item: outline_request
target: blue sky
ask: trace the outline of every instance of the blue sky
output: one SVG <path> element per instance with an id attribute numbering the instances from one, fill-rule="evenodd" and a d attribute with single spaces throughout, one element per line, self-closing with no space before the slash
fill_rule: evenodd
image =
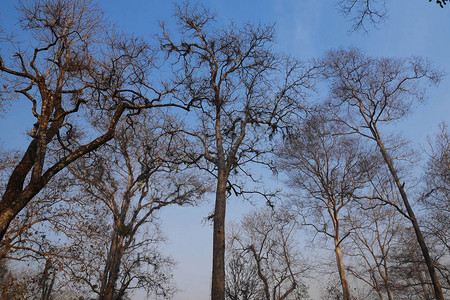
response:
<path id="1" fill-rule="evenodd" d="M 443 9 L 427 0 L 387 0 L 389 16 L 384 24 L 380 24 L 378 31 L 369 26 L 370 31 L 349 33 L 351 25 L 337 10 L 336 5 L 337 1 L 297 0 L 262 0 L 258 1 L 240 0 L 212 0 L 199 2 L 212 10 L 216 11 L 220 22 L 226 23 L 231 20 L 238 24 L 247 22 L 258 23 L 275 23 L 278 39 L 277 50 L 302 59 L 318 58 L 331 48 L 355 46 L 372 56 L 392 56 L 397 57 L 422 56 L 431 60 L 433 64 L 445 72 L 450 73 L 450 25 L 450 6 Z M 198 208 L 171 208 L 161 215 L 164 229 L 169 239 L 167 250 L 179 263 L 175 276 L 181 291 L 174 300 L 199 300 L 208 299 L 210 286 L 211 250 L 211 229 L 209 225 L 204 225 L 200 222 L 212 209 L 211 202 Z M 173 25 L 173 2 L 157 0 L 105 0 L 98 2 L 108 18 L 116 22 L 125 32 L 143 36 L 150 40 L 159 32 L 159 21 L 163 20 Z M 443 121 L 450 122 L 450 76 L 446 76 L 438 88 L 430 87 L 427 104 L 418 105 L 414 113 L 406 120 L 397 125 L 397 129 L 418 145 L 425 144 L 425 137 L 437 131 L 438 124 Z M 0 143 L 7 149 L 23 147 L 26 140 L 25 131 L 32 127 L 32 117 L 27 103 L 16 102 L 10 108 L 8 113 L 0 116 Z M 17 15 L 13 7 L 18 1 L 0 0 L 0 26 L 9 29 L 16 21 Z M 250 207 L 239 200 L 233 199 L 227 212 L 228 221 L 237 219 Z"/>

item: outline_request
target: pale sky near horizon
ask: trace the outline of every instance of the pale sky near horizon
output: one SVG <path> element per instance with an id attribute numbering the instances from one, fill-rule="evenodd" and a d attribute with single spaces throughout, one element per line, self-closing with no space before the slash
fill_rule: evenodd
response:
<path id="1" fill-rule="evenodd" d="M 358 47 L 371 56 L 383 56 L 398 57 L 421 56 L 429 59 L 437 67 L 450 74 L 450 5 L 442 9 L 437 5 L 426 0 L 387 0 L 389 18 L 375 30 L 368 24 L 369 32 L 357 32 L 349 33 L 351 23 L 337 11 L 337 1 L 297 0 L 262 0 L 258 1 L 240 0 L 207 0 L 198 2 L 216 12 L 220 23 L 227 24 L 231 19 L 238 24 L 247 22 L 256 23 L 275 23 L 277 35 L 277 50 L 302 59 L 319 58 L 329 50 L 341 47 Z M 166 251 L 179 263 L 174 275 L 180 291 L 173 300 L 209 300 L 211 267 L 212 231 L 211 226 L 202 224 L 202 219 L 212 211 L 212 202 L 193 208 L 170 208 L 160 215 L 164 231 L 169 240 Z M 157 0 L 104 0 L 98 2 L 106 16 L 123 28 L 125 33 L 135 33 L 151 40 L 155 34 L 160 32 L 158 22 L 163 21 L 173 25 L 173 2 Z M 426 137 L 437 132 L 438 124 L 444 121 L 450 124 L 450 76 L 446 76 L 438 87 L 429 88 L 427 103 L 417 106 L 414 113 L 405 121 L 398 124 L 397 128 L 408 138 L 414 140 L 417 146 L 424 145 Z M 0 116 L 0 143 L 7 149 L 23 147 L 26 140 L 25 131 L 31 127 L 33 120 L 29 109 L 25 110 L 19 105 L 13 104 L 9 113 Z M 0 27 L 11 28 L 17 15 L 13 7 L 17 1 L 0 0 Z M 227 221 L 235 220 L 251 207 L 238 199 L 231 199 L 227 214 Z M 273 185 L 280 184 L 273 180 Z"/>

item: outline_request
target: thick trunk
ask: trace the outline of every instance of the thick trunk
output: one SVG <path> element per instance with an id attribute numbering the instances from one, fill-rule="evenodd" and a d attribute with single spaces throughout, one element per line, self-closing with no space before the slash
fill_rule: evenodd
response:
<path id="1" fill-rule="evenodd" d="M 0 202 L 0 240 L 3 240 L 10 223 L 14 218 L 28 203 L 36 193 L 30 193 L 32 182 L 24 191 L 24 183 L 27 176 L 32 168 L 36 158 L 37 141 L 33 140 L 28 147 L 20 162 L 17 164 L 10 177 L 4 193 Z M 41 190 L 35 183 L 36 190 Z"/>
<path id="2" fill-rule="evenodd" d="M 228 176 L 226 172 L 219 167 L 216 195 L 215 209 L 214 214 L 213 249 L 213 262 L 212 279 L 211 300 L 225 300 L 225 224 L 226 202 L 226 189 Z"/>
<path id="3" fill-rule="evenodd" d="M 336 244 L 335 249 L 336 260 L 340 278 L 343 294 L 343 299 L 346 300 L 350 300 L 350 293 L 348 281 L 346 275 L 344 266 L 343 262 L 342 253 L 340 246 L 337 244 L 339 243 L 337 240 Z"/>
<path id="4" fill-rule="evenodd" d="M 7 190 L 3 196 L 0 205 L 0 240 L 4 240 L 3 239 L 8 229 L 9 225 L 12 221 L 20 212 L 33 198 L 44 186 L 41 181 L 37 183 L 30 183 L 25 190 L 21 191 L 15 191 Z"/>
<path id="5" fill-rule="evenodd" d="M 118 234 L 116 230 L 113 238 L 111 242 L 110 248 L 107 260 L 103 274 L 102 283 L 100 290 L 99 300 L 112 300 L 116 298 L 114 298 L 116 283 L 119 275 L 122 256 L 124 251 L 123 246 L 123 236 Z"/>
<path id="6" fill-rule="evenodd" d="M 25 179 L 29 176 L 30 171 L 36 163 L 36 156 L 38 144 L 34 139 L 30 144 L 22 159 L 16 167 L 10 177 L 5 191 L 0 202 L 0 240 L 2 240 L 11 222 L 14 218 L 45 186 L 52 177 L 62 170 L 68 165 L 83 155 L 92 151 L 113 138 L 117 124 L 125 109 L 124 106 L 119 106 L 115 112 L 113 117 L 110 121 L 108 130 L 102 135 L 85 145 L 81 146 L 60 160 L 48 169 L 42 174 L 37 174 L 34 170 L 29 184 L 24 188 Z M 47 144 L 57 132 L 59 128 L 52 125 L 51 134 L 46 134 Z"/>
<path id="7" fill-rule="evenodd" d="M 387 152 L 376 128 L 374 128 L 376 134 L 374 134 L 384 160 L 386 163 L 398 189 L 412 224 L 415 234 L 423 255 L 425 262 L 427 266 L 430 277 L 432 281 L 435 296 L 437 300 L 444 300 L 442 289 L 432 260 L 429 253 L 428 247 L 427 247 L 413 210 L 410 204 L 406 193 L 404 188 L 404 184 L 401 183 L 395 168 L 391 159 Z"/>

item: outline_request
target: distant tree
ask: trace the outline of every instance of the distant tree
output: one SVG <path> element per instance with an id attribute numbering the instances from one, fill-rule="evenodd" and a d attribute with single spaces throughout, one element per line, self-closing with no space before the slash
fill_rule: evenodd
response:
<path id="1" fill-rule="evenodd" d="M 384 22 L 387 17 L 388 12 L 385 4 L 386 0 L 339 0 L 338 5 L 341 11 L 345 16 L 349 17 L 353 25 L 352 29 L 356 31 L 361 29 L 363 30 L 367 30 L 366 26 L 368 22 L 371 26 L 377 27 L 380 23 Z"/>
<path id="2" fill-rule="evenodd" d="M 350 290 L 343 258 L 342 243 L 352 232 L 349 221 L 349 210 L 358 198 L 358 193 L 366 187 L 368 182 L 367 175 L 368 170 L 371 166 L 371 161 L 360 140 L 345 135 L 340 124 L 332 122 L 324 115 L 312 115 L 296 128 L 292 132 L 278 152 L 280 159 L 280 167 L 285 171 L 290 185 L 301 193 L 291 201 L 297 206 L 304 224 L 312 227 L 319 233 L 333 240 L 337 267 L 339 273 L 343 297 L 347 300 L 351 299 Z"/>
<path id="3" fill-rule="evenodd" d="M 396 242 L 391 250 L 390 258 L 391 264 L 391 273 L 393 278 L 395 278 L 392 287 L 393 292 L 401 299 L 431 299 L 435 298 L 432 284 L 430 280 L 428 271 L 419 246 L 417 245 L 413 230 L 412 228 L 406 227 L 400 234 L 397 242 Z"/>
<path id="4" fill-rule="evenodd" d="M 233 191 L 237 195 L 246 194 L 244 190 L 231 183 L 232 176 L 240 172 L 251 177 L 252 173 L 246 166 L 250 164 L 264 164 L 263 156 L 271 151 L 272 146 L 268 138 L 279 125 L 281 120 L 302 101 L 302 88 L 309 86 L 310 72 L 301 64 L 294 60 L 280 58 L 272 52 L 271 47 L 274 42 L 274 26 L 253 25 L 249 24 L 239 27 L 232 25 L 221 28 L 214 28 L 215 15 L 207 10 L 187 5 L 177 7 L 176 15 L 180 34 L 179 41 L 175 40 L 164 27 L 160 45 L 174 61 L 176 88 L 174 97 L 185 103 L 191 103 L 191 114 L 183 132 L 198 144 L 200 156 L 207 161 L 205 166 L 203 159 L 197 161 L 199 167 L 205 170 L 216 179 L 215 207 L 213 216 L 213 255 L 211 299 L 221 300 L 225 299 L 225 220 L 227 195 Z M 265 193 L 257 191 L 260 195 Z"/>
<path id="5" fill-rule="evenodd" d="M 307 263 L 303 261 L 297 246 L 298 242 L 295 237 L 299 229 L 294 217 L 283 211 L 271 211 L 264 208 L 245 215 L 240 224 L 233 227 L 228 238 L 229 255 L 227 257 L 227 299 L 234 300 L 274 300 L 305 299 L 307 295 L 306 287 L 302 280 L 308 268 Z"/>
<path id="6" fill-rule="evenodd" d="M 450 137 L 447 124 L 444 123 L 440 125 L 440 130 L 433 140 L 429 139 L 429 159 L 425 171 L 425 175 L 426 189 L 422 201 L 427 209 L 427 217 L 425 220 L 427 228 L 440 241 L 447 251 L 450 251 Z"/>
<path id="7" fill-rule="evenodd" d="M 263 291 L 260 287 L 260 279 L 259 279 L 253 258 L 243 255 L 240 250 L 227 246 L 226 269 L 226 299 L 235 300 L 241 300 L 262 299 L 264 298 Z M 231 241 L 227 243 L 231 244 Z"/>
<path id="8" fill-rule="evenodd" d="M 379 24 L 384 22 L 387 17 L 388 13 L 386 6 L 386 0 L 339 0 L 338 5 L 342 13 L 346 16 L 350 17 L 353 24 L 352 29 L 356 31 L 361 29 L 363 30 L 367 30 L 367 22 L 372 26 L 377 27 Z M 447 4 L 448 0 L 436 0 L 436 4 L 443 8 Z M 429 0 L 429 2 L 433 2 L 434 0 Z"/>
<path id="9" fill-rule="evenodd" d="M 57 275 L 59 271 L 57 266 L 53 265 L 51 261 L 47 260 L 42 266 L 37 267 L 35 263 L 33 267 L 20 267 L 18 266 L 14 267 L 7 264 L 5 260 L 0 261 L 2 278 L 0 280 L 0 299 L 4 300 L 17 299 L 31 299 L 48 300 L 57 299 L 66 300 L 81 299 L 82 294 L 66 288 L 65 284 L 61 280 L 57 280 Z"/>
<path id="10" fill-rule="evenodd" d="M 412 108 L 415 101 L 420 101 L 424 96 L 423 82 L 427 81 L 432 84 L 437 84 L 440 80 L 441 74 L 433 69 L 428 62 L 420 58 L 403 59 L 377 58 L 366 57 L 363 53 L 355 49 L 329 51 L 323 60 L 324 68 L 324 76 L 329 80 L 330 88 L 330 96 L 327 102 L 329 112 L 334 114 L 333 118 L 345 126 L 354 133 L 373 142 L 378 149 L 401 198 L 406 211 L 398 210 L 410 220 L 427 266 L 434 287 L 435 297 L 440 300 L 444 299 L 440 282 L 432 259 L 408 196 L 403 179 L 399 173 L 398 161 L 394 155 L 394 149 L 400 149 L 402 145 L 390 144 L 383 135 L 380 126 L 402 119 Z"/>
<path id="11" fill-rule="evenodd" d="M 343 300 L 343 296 L 340 279 L 333 276 L 326 278 L 325 283 L 322 280 L 322 284 L 324 284 L 324 288 L 321 291 L 321 300 L 330 300 L 328 299 L 337 300 Z"/>
<path id="12" fill-rule="evenodd" d="M 439 128 L 439 132 L 435 135 L 434 139 L 429 138 L 428 162 L 425 168 L 425 173 L 424 177 L 426 185 L 421 201 L 425 209 L 425 213 L 421 219 L 428 243 L 433 245 L 432 253 L 436 263 L 436 267 L 442 278 L 446 279 L 442 283 L 444 289 L 450 292 L 450 265 L 449 261 L 450 257 L 450 137 L 446 123 L 442 123 Z"/>
<path id="13" fill-rule="evenodd" d="M 26 2 L 21 0 L 18 5 L 21 13 L 19 23 L 30 42 L 23 48 L 15 49 L 16 42 L 12 41 L 12 48 L 3 48 L 0 57 L 0 72 L 2 76 L 1 92 L 3 99 L 19 98 L 29 100 L 35 121 L 31 122 L 32 128 L 29 134 L 31 140 L 10 174 L 0 202 L 0 239 L 2 239 L 11 221 L 47 184 L 55 175 L 82 156 L 94 150 L 113 138 L 117 124 L 127 110 L 137 113 L 140 109 L 163 105 L 164 87 L 159 86 L 163 92 L 156 91 L 158 85 L 150 82 L 150 71 L 154 65 L 154 56 L 147 44 L 138 39 L 116 34 L 113 27 L 106 24 L 100 10 L 88 0 L 40 0 Z M 93 137 L 88 127 L 95 122 L 105 124 L 104 131 Z M 15 51 L 10 60 L 5 60 L 4 55 Z"/>
<path id="14" fill-rule="evenodd" d="M 355 229 L 349 237 L 349 241 L 345 248 L 348 254 L 352 258 L 348 268 L 349 273 L 354 277 L 368 285 L 373 292 L 382 300 L 386 297 L 390 300 L 396 299 L 395 286 L 396 278 L 392 273 L 392 269 L 394 262 L 391 252 L 397 245 L 398 237 L 404 229 L 404 221 L 392 206 L 382 205 L 375 199 L 365 200 L 365 207 L 359 208 L 351 214 L 352 227 Z M 388 201 L 393 201 L 393 199 L 385 199 Z"/>

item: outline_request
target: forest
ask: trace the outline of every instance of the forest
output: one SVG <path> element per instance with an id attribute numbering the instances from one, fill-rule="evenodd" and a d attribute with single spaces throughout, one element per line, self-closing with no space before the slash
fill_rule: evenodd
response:
<path id="1" fill-rule="evenodd" d="M 397 57 L 372 56 L 354 45 L 330 49 L 322 56 L 304 59 L 277 50 L 278 34 L 276 24 L 234 22 L 225 20 L 205 3 L 179 2 L 172 5 L 173 19 L 160 21 L 159 30 L 150 37 L 128 33 L 105 14 L 100 3 L 88 0 L 25 0 L 16 2 L 19 18 L 15 24 L 0 23 L 0 111 L 5 114 L 20 102 L 27 102 L 28 118 L 19 121 L 28 125 L 26 145 L 14 151 L 0 143 L 0 299 L 81 300 L 176 299 L 179 290 L 173 274 L 177 261 L 163 249 L 168 238 L 163 230 L 161 213 L 179 207 L 200 208 L 207 201 L 214 209 L 203 219 L 212 236 L 210 280 L 204 283 L 210 290 L 210 300 L 390 299 L 450 299 L 450 133 L 445 119 L 429 135 L 425 146 L 417 149 L 397 129 L 398 124 L 410 116 L 447 77 L 437 62 L 419 56 Z M 340 0 L 333 3 L 348 20 L 349 31 L 368 33 L 389 20 L 384 0 Z M 228 221 L 228 205 L 237 198 L 253 206 L 236 221 Z M 448 10 L 447 1 L 422 1 L 427 10 Z M 2 125 L 1 132 L 13 130 Z"/>

